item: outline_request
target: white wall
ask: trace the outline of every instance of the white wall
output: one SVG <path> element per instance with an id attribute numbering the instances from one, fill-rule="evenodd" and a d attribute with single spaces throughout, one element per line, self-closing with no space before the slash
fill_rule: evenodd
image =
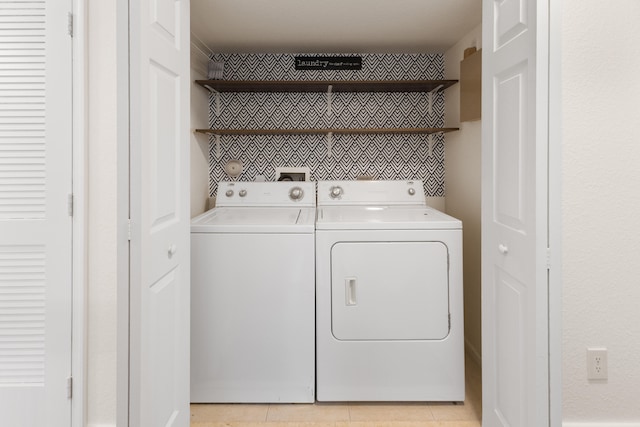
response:
<path id="1" fill-rule="evenodd" d="M 598 0 L 565 0 L 563 6 L 562 59 L 563 137 L 562 162 L 563 226 L 563 418 L 566 425 L 612 425 L 616 422 L 634 422 L 633 426 L 640 426 L 640 104 L 640 0 L 605 2 Z M 586 378 L 586 347 L 603 346 L 609 349 L 609 380 L 589 383 Z"/>
<path id="2" fill-rule="evenodd" d="M 481 243 L 480 239 L 481 217 L 480 181 L 481 177 L 481 121 L 459 122 L 460 98 L 459 83 L 446 90 L 445 97 L 445 118 L 446 126 L 460 127 L 460 131 L 447 133 L 445 145 L 445 174 L 446 212 L 463 221 L 464 293 L 465 315 L 465 338 L 467 350 L 479 362 L 481 351 L 481 286 L 480 257 Z M 445 79 L 460 79 L 460 62 L 463 58 L 463 53 L 466 48 L 474 46 L 480 49 L 482 40 L 481 25 L 479 25 L 445 53 Z"/>
<path id="3" fill-rule="evenodd" d="M 87 173 L 88 179 L 87 192 L 88 206 L 87 225 L 88 229 L 87 242 L 88 257 L 87 276 L 87 378 L 87 426 L 115 425 L 116 413 L 116 357 L 117 353 L 116 332 L 117 317 L 116 290 L 117 279 L 116 216 L 117 202 L 116 91 L 116 2 L 91 0 L 87 2 L 88 16 L 88 114 Z"/>

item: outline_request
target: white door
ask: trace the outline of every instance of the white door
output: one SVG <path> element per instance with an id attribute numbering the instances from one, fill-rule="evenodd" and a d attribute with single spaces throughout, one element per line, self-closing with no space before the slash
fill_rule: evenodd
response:
<path id="1" fill-rule="evenodd" d="M 130 199 L 132 226 L 131 242 L 130 313 L 130 402 L 129 426 L 188 426 L 190 421 L 189 404 L 189 324 L 190 320 L 189 239 L 189 116 L 189 0 L 141 0 L 130 2 Z"/>
<path id="2" fill-rule="evenodd" d="M 548 393 L 548 322 L 546 253 L 547 241 L 547 173 L 548 3 L 544 0 L 485 0 L 483 10 L 483 59 L 482 232 L 482 249 L 483 425 L 488 427 L 501 426 L 544 426 L 549 424 Z"/>
<path id="3" fill-rule="evenodd" d="M 0 162 L 0 424 L 10 426 L 70 426 L 71 402 L 67 393 L 67 379 L 71 373 L 71 219 L 68 208 L 72 179 L 71 148 L 71 39 L 67 31 L 67 13 L 70 9 L 70 1 L 2 0 L 0 4 Z"/>

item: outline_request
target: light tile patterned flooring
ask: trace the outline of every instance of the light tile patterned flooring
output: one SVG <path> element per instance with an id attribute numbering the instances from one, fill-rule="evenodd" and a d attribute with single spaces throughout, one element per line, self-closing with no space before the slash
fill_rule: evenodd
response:
<path id="1" fill-rule="evenodd" d="M 481 427 L 481 380 L 480 367 L 467 355 L 466 372 L 466 398 L 464 404 L 440 403 L 327 403 L 305 404 L 191 404 L 191 427 L 198 427 Z"/>

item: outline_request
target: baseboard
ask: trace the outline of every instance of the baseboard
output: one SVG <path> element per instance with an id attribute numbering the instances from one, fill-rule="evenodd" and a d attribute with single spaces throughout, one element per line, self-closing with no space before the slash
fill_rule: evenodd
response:
<path id="1" fill-rule="evenodd" d="M 640 427 L 640 422 L 630 422 L 632 423 L 626 422 L 563 422 L 561 427 Z"/>
<path id="2" fill-rule="evenodd" d="M 465 349 L 467 354 L 478 366 L 482 366 L 482 361 L 480 353 L 477 350 L 469 341 L 465 339 Z"/>

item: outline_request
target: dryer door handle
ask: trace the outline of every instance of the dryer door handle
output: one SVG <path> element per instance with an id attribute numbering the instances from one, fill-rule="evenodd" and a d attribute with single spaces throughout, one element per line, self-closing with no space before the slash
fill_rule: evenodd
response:
<path id="1" fill-rule="evenodd" d="M 350 277 L 352 278 L 345 278 L 345 302 L 347 306 L 353 306 L 357 305 L 356 288 L 356 278 Z"/>

